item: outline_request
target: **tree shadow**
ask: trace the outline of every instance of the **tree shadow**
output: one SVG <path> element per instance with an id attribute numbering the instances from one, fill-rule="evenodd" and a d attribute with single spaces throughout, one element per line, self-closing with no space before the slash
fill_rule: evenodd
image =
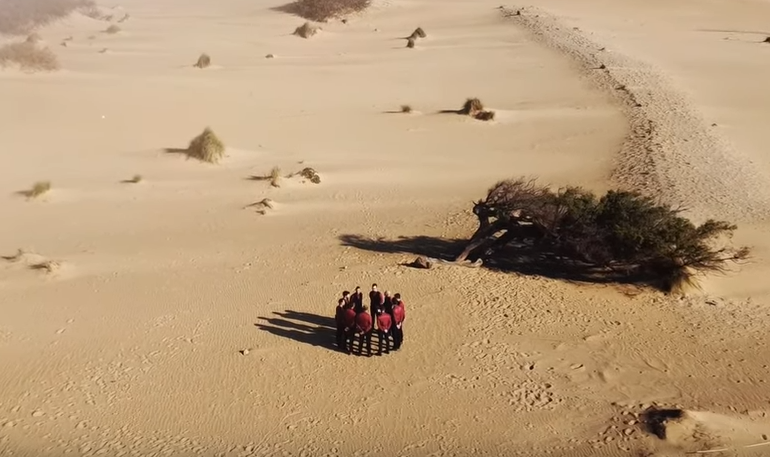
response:
<path id="1" fill-rule="evenodd" d="M 621 270 L 615 270 L 599 267 L 572 259 L 535 243 L 511 243 L 505 246 L 497 246 L 494 256 L 483 259 L 483 267 L 494 271 L 511 272 L 527 276 L 539 276 L 568 281 L 601 284 L 608 284 L 612 283 L 642 286 L 654 285 L 655 278 L 648 275 Z M 426 236 L 400 237 L 396 239 L 372 238 L 350 234 L 344 234 L 339 237 L 342 245 L 372 252 L 411 254 L 452 262 L 463 250 L 468 243 L 468 239 L 450 239 Z M 479 257 L 469 256 L 467 260 L 474 261 Z"/>
<path id="2" fill-rule="evenodd" d="M 335 339 L 336 324 L 334 318 L 315 314 L 290 310 L 282 312 L 275 312 L 276 317 L 260 317 L 261 322 L 253 324 L 259 329 L 281 337 L 293 340 L 298 342 L 328 349 L 337 350 Z"/>

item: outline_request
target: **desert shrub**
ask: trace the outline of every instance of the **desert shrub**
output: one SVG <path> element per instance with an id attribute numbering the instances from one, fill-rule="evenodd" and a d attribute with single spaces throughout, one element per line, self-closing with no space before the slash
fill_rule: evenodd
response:
<path id="1" fill-rule="evenodd" d="M 408 38 L 414 39 L 427 37 L 427 35 L 421 27 L 418 27 Z"/>
<path id="2" fill-rule="evenodd" d="M 308 22 L 306 22 L 301 26 L 297 27 L 294 32 L 294 35 L 296 35 L 306 39 L 312 37 L 318 32 L 318 28 L 312 25 Z"/>
<path id="3" fill-rule="evenodd" d="M 31 198 L 36 198 L 41 196 L 45 194 L 50 191 L 51 187 L 51 183 L 48 181 L 40 181 L 35 183 L 34 183 L 30 189 L 22 192 L 26 197 Z"/>
<path id="4" fill-rule="evenodd" d="M 407 41 L 407 48 L 414 48 L 416 44 L 416 42 L 415 38 L 409 37 Z"/>
<path id="5" fill-rule="evenodd" d="M 206 127 L 202 133 L 193 139 L 191 141 L 186 152 L 188 156 L 203 161 L 211 163 L 217 163 L 224 155 L 225 151 L 225 147 L 221 140 L 217 137 L 209 127 Z"/>
<path id="6" fill-rule="evenodd" d="M 480 112 L 484 110 L 484 107 L 481 101 L 477 98 L 468 98 L 463 106 L 458 112 L 459 114 L 472 116 L 476 116 Z"/>
<path id="7" fill-rule="evenodd" d="M 315 184 L 319 184 L 321 180 L 317 172 L 313 168 L 307 167 L 297 173 L 301 176 L 306 179 Z"/>
<path id="8" fill-rule="evenodd" d="M 699 271 L 723 270 L 727 262 L 745 259 L 750 251 L 746 248 L 714 247 L 720 238 L 731 235 L 736 226 L 727 222 L 710 220 L 696 226 L 677 210 L 634 192 L 612 190 L 600 197 L 580 188 L 570 187 L 553 191 L 532 181 L 517 179 L 499 182 L 488 191 L 487 198 L 474 204 L 474 213 L 479 219 L 480 226 L 458 260 L 465 260 L 472 252 L 480 252 L 479 258 L 498 259 L 516 254 L 517 249 L 504 249 L 513 246 L 528 248 L 563 263 L 580 264 L 599 277 L 632 277 L 667 290 L 672 290 L 692 280 L 693 274 Z"/>
<path id="9" fill-rule="evenodd" d="M 206 68 L 210 66 L 211 64 L 211 59 L 209 55 L 205 53 L 204 53 L 202 54 L 201 54 L 196 62 L 193 66 L 199 68 Z"/>
<path id="10" fill-rule="evenodd" d="M 27 41 L 23 42 L 6 44 L 0 48 L 0 67 L 5 67 L 12 64 L 18 65 L 23 71 L 53 71 L 59 68 L 57 57 L 50 49 L 38 47 L 35 43 Z"/>
<path id="11" fill-rule="evenodd" d="M 272 168 L 269 177 L 271 186 L 276 187 L 280 187 L 281 172 L 280 168 L 276 166 Z"/>
<path id="12" fill-rule="evenodd" d="M 486 110 L 485 110 L 477 112 L 474 116 L 474 118 L 480 120 L 485 121 L 489 121 L 494 120 L 495 116 L 495 112 L 494 111 Z"/>
<path id="13" fill-rule="evenodd" d="M 401 112 L 404 113 L 411 113 L 413 110 L 411 106 L 409 105 L 401 105 Z"/>
<path id="14" fill-rule="evenodd" d="M 26 34 L 40 26 L 45 25 L 70 14 L 73 10 L 94 4 L 89 0 L 0 0 L 0 34 L 19 35 Z"/>
<path id="15" fill-rule="evenodd" d="M 308 20 L 319 22 L 323 22 L 349 14 L 362 11 L 370 6 L 370 0 L 298 0 L 294 2 L 280 7 L 279 10 L 296 15 Z"/>
<path id="16" fill-rule="evenodd" d="M 131 178 L 124 181 L 122 182 L 126 183 L 137 184 L 142 182 L 143 180 L 143 176 L 138 174 L 136 175 L 135 175 Z"/>
<path id="17" fill-rule="evenodd" d="M 104 33 L 111 34 L 115 34 L 121 31 L 121 28 L 118 26 L 114 24 L 113 24 L 108 27 L 108 28 L 104 30 Z"/>

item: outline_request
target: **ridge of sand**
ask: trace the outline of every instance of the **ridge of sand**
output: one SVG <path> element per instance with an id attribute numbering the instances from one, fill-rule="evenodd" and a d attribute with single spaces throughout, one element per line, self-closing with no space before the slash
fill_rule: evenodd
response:
<path id="1" fill-rule="evenodd" d="M 770 180 L 767 174 L 759 171 L 747 156 L 734 149 L 726 138 L 712 132 L 706 122 L 686 96 L 674 90 L 664 74 L 646 63 L 607 48 L 609 44 L 596 44 L 577 28 L 570 27 L 538 7 L 515 8 L 501 7 L 501 14 L 528 30 L 539 42 L 556 49 L 573 59 L 596 84 L 619 100 L 630 126 L 630 133 L 618 155 L 611 179 L 620 186 L 638 191 L 687 210 L 691 218 L 698 220 L 716 217 L 732 221 L 758 221 L 770 217 Z"/>

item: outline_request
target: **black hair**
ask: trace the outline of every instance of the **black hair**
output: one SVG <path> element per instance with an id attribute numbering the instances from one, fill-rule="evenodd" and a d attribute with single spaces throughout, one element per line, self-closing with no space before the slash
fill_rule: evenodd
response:
<path id="1" fill-rule="evenodd" d="M 401 297 L 400 293 L 396 293 L 393 297 L 394 299 L 399 300 L 401 299 Z"/>
<path id="2" fill-rule="evenodd" d="M 343 291 L 343 296 L 351 295 L 350 294 L 350 292 L 346 290 L 347 291 Z"/>
<path id="3" fill-rule="evenodd" d="M 377 284 L 375 283 L 371 285 L 373 286 L 371 287 L 377 287 Z"/>

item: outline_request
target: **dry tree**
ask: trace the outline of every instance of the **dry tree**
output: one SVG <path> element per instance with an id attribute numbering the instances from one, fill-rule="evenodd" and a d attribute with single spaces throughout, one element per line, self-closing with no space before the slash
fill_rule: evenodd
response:
<path id="1" fill-rule="evenodd" d="M 185 153 L 190 157 L 206 162 L 212 163 L 216 163 L 225 155 L 225 147 L 221 140 L 217 137 L 209 127 L 206 127 L 202 133 L 191 140 Z"/>
<path id="2" fill-rule="evenodd" d="M 486 198 L 474 203 L 473 212 L 479 220 L 478 228 L 456 260 L 463 261 L 472 255 L 489 263 L 546 272 L 579 272 L 580 277 L 595 280 L 630 281 L 654 286 L 667 291 L 676 291 L 694 283 L 694 274 L 703 271 L 723 271 L 728 263 L 748 259 L 749 249 L 745 247 L 733 248 L 719 242 L 732 234 L 737 227 L 729 222 L 709 220 L 698 226 L 680 215 L 680 211 L 633 192 L 611 190 L 601 197 L 578 187 L 568 187 L 554 191 L 531 180 L 520 179 L 500 181 L 488 191 Z"/>
<path id="3" fill-rule="evenodd" d="M 294 34 L 303 38 L 307 39 L 314 36 L 318 32 L 319 28 L 310 24 L 309 22 L 305 22 L 304 24 L 300 26 L 295 29 Z"/>
<path id="4" fill-rule="evenodd" d="M 211 64 L 211 59 L 209 55 L 205 53 L 202 53 L 199 57 L 195 64 L 193 66 L 201 69 L 209 67 Z"/>

